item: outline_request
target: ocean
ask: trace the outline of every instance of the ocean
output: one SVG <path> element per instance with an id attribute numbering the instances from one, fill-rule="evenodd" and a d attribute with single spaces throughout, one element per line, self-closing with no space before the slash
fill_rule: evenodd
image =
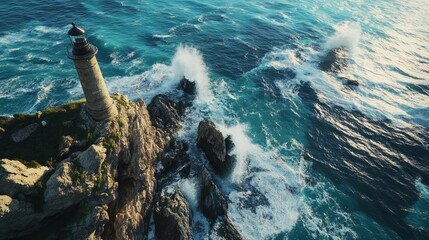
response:
<path id="1" fill-rule="evenodd" d="M 195 147 L 198 124 L 204 117 L 213 120 L 224 135 L 232 135 L 238 161 L 231 176 L 214 178 L 222 191 L 228 197 L 228 216 L 245 239 L 429 239 L 429 17 L 429 2 L 425 0 L 400 1 L 366 0 L 348 1 L 330 0 L 253 1 L 235 0 L 191 1 L 93 0 L 34 0 L 20 1 L 2 0 L 0 7 L 0 115 L 11 115 L 15 113 L 31 113 L 81 98 L 83 94 L 72 61 L 67 58 L 66 51 L 69 41 L 67 34 L 71 22 L 75 21 L 88 32 L 89 41 L 100 49 L 97 57 L 110 92 L 126 94 L 133 100 L 141 98 L 148 104 L 154 95 L 163 93 L 175 98 L 183 94 L 176 87 L 183 76 L 197 83 L 197 95 L 178 136 L 190 144 L 189 152 L 194 165 L 208 165 L 201 151 Z M 207 221 L 198 209 L 197 180 L 192 177 L 176 181 L 193 209 L 193 232 L 195 240 L 211 238 Z M 340 47 L 346 52 L 346 62 L 340 72 L 321 71 L 320 63 L 329 52 Z M 359 86 L 347 85 L 347 79 L 358 80 Z"/>

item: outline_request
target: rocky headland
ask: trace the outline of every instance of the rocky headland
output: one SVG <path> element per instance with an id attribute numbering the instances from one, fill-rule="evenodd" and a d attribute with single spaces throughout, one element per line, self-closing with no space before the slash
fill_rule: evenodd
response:
<path id="1" fill-rule="evenodd" d="M 198 176 L 200 190 L 198 208 L 210 222 L 211 236 L 227 239 L 241 239 L 240 234 L 228 218 L 228 204 L 227 199 L 212 180 L 212 174 L 223 176 L 230 171 L 234 163 L 234 156 L 229 153 L 233 145 L 232 140 L 223 137 L 211 121 L 202 119 L 195 142 L 204 153 L 214 171 L 195 166 L 189 160 L 187 143 L 177 138 L 177 131 L 182 127 L 182 119 L 194 93 L 195 84 L 184 78 L 179 85 L 186 92 L 184 100 L 175 102 L 164 95 L 155 96 L 148 106 L 140 99 L 135 102 L 130 101 L 126 96 L 116 94 L 112 96 L 119 113 L 115 118 L 100 122 L 93 121 L 86 111 L 84 102 L 74 103 L 57 108 L 48 109 L 44 112 L 26 116 L 17 115 L 13 118 L 1 117 L 0 122 L 0 140 L 6 146 L 0 156 L 0 235 L 2 239 L 147 239 L 152 215 L 155 228 L 156 239 L 192 239 L 192 211 L 187 200 L 179 189 L 167 189 L 168 182 L 175 181 L 174 175 L 186 178 L 192 173 Z M 159 164 L 163 167 L 156 173 L 155 168 Z M 52 138 L 40 138 L 49 133 Z M 53 151 L 47 149 L 52 145 Z M 39 160 L 31 160 L 33 156 Z M 54 142 L 48 144 L 42 141 Z M 32 149 L 35 145 L 38 149 Z"/>

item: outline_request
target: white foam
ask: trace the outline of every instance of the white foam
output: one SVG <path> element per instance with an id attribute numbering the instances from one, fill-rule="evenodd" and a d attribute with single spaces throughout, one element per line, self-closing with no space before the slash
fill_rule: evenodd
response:
<path id="1" fill-rule="evenodd" d="M 328 38 L 324 46 L 324 50 L 328 50 L 336 48 L 345 48 L 349 50 L 352 54 L 356 52 L 358 48 L 359 43 L 361 36 L 361 27 L 359 23 L 355 22 L 346 22 L 341 24 L 333 26 L 336 31 L 334 35 Z"/>
<path id="2" fill-rule="evenodd" d="M 180 179 L 179 184 L 180 190 L 188 202 L 190 206 L 190 208 L 195 212 L 198 208 L 200 196 L 199 195 L 199 190 L 198 181 L 194 178 L 187 178 L 185 179 Z"/>
<path id="3" fill-rule="evenodd" d="M 183 45 L 180 45 L 177 50 L 172 61 L 172 65 L 173 71 L 175 78 L 181 79 L 184 76 L 191 81 L 196 82 L 197 94 L 197 100 L 201 103 L 208 103 L 213 101 L 213 96 L 212 92 L 210 88 L 210 82 L 207 69 L 202 56 L 200 52 L 195 48 Z"/>
<path id="4" fill-rule="evenodd" d="M 269 53 L 264 56 L 260 66 L 252 71 L 259 71 L 265 68 L 272 68 L 278 70 L 292 70 L 296 75 L 294 79 L 278 80 L 275 83 L 285 99 L 292 99 L 297 97 L 296 87 L 304 82 L 309 82 L 320 100 L 325 103 L 340 106 L 350 111 L 357 110 L 376 120 L 383 120 L 388 119 L 398 126 L 406 127 L 410 126 L 410 121 L 425 126 L 429 126 L 429 121 L 424 117 L 428 114 L 427 105 L 429 101 L 426 95 L 416 93 L 410 94 L 406 87 L 398 83 L 392 76 L 393 72 L 379 62 L 374 62 L 373 51 L 359 48 L 359 41 L 362 37 L 361 29 L 358 23 L 348 22 L 333 27 L 337 30 L 333 36 L 327 40 L 321 53 L 308 46 L 302 46 L 298 49 L 285 49 L 275 48 Z M 324 51 L 337 47 L 343 47 L 354 53 L 349 56 L 353 58 L 346 70 L 338 75 L 321 71 L 318 67 L 321 55 L 326 54 Z M 360 85 L 352 90 L 346 87 L 343 80 L 337 77 L 344 77 L 358 80 Z"/>
<path id="5" fill-rule="evenodd" d="M 237 161 L 234 169 L 231 175 L 232 182 L 239 184 L 243 180 L 243 176 L 245 176 L 247 172 L 247 158 L 249 153 L 257 153 L 261 151 L 257 145 L 252 144 L 252 143 L 245 133 L 246 129 L 246 126 L 242 124 L 238 124 L 234 126 L 228 127 L 222 124 L 217 124 L 217 128 L 223 133 L 224 137 L 231 136 L 233 141 L 235 145 L 233 152 L 236 156 Z"/>

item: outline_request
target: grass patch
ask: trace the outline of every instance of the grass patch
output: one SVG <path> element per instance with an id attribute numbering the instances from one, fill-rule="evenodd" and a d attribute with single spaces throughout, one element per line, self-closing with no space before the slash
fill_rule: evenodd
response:
<path id="1" fill-rule="evenodd" d="M 56 107 L 48 107 L 43 113 L 29 114 L 15 114 L 13 118 L 0 117 L 0 127 L 5 131 L 0 139 L 0 158 L 6 158 L 20 160 L 25 164 L 29 164 L 35 166 L 34 162 L 46 166 L 53 165 L 57 157 L 59 144 L 62 136 L 68 135 L 78 140 L 82 140 L 87 138 L 88 132 L 79 126 L 83 123 L 80 113 L 84 100 L 78 100 L 62 106 Z M 39 128 L 26 139 L 22 142 L 16 143 L 12 141 L 11 136 L 14 132 L 32 123 L 39 123 Z M 46 126 L 41 126 L 41 121 L 46 121 Z"/>

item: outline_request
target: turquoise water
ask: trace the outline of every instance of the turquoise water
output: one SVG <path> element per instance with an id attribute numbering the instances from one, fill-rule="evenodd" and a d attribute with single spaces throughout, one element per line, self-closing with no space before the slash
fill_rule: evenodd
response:
<path id="1" fill-rule="evenodd" d="M 154 95 L 164 92 L 174 97 L 182 94 L 175 88 L 183 75 L 197 83 L 198 93 L 180 136 L 194 144 L 198 122 L 207 117 L 213 119 L 224 134 L 233 136 L 239 161 L 231 177 L 218 180 L 229 199 L 229 216 L 246 239 L 429 239 L 429 221 L 427 217 L 429 176 L 429 51 L 429 22 L 427 16 L 429 5 L 427 1 L 313 1 L 213 1 L 209 3 L 194 1 L 29 1 L 22 3 L 2 1 L 0 29 L 0 115 L 10 115 L 17 112 L 32 112 L 83 97 L 73 64 L 66 56 L 66 48 L 69 43 L 66 33 L 74 20 L 88 32 L 89 40 L 99 48 L 98 61 L 111 92 L 121 92 L 133 99 L 142 98 L 148 103 Z M 346 49 L 350 59 L 346 70 L 338 74 L 323 72 L 318 67 L 321 58 L 330 50 L 339 47 Z M 196 211 L 193 223 L 195 238 L 208 238 L 210 233 L 195 203 L 195 178 L 177 182 Z M 191 148 L 193 162 L 207 164 L 198 151 Z M 361 84 L 357 87 L 347 87 L 341 77 L 356 79 Z"/>

